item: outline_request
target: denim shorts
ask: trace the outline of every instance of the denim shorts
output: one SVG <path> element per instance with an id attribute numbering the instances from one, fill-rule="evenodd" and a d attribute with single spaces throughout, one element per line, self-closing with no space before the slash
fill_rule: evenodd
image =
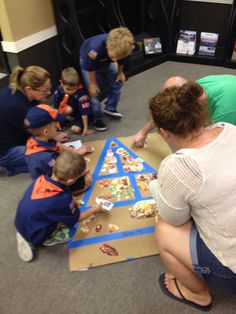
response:
<path id="1" fill-rule="evenodd" d="M 229 268 L 224 266 L 212 253 L 201 239 L 199 234 L 194 223 L 193 223 L 191 231 L 190 240 L 190 249 L 192 260 L 192 264 L 194 269 L 199 276 L 210 285 L 224 290 L 232 293 L 236 293 L 236 274 L 232 272 Z"/>

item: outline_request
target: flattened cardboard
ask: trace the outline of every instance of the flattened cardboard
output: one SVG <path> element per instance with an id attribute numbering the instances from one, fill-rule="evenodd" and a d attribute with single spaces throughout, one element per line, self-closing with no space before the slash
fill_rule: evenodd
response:
<path id="1" fill-rule="evenodd" d="M 88 269 L 92 267 L 115 263 L 122 261 L 127 261 L 141 257 L 154 255 L 158 254 L 158 249 L 153 234 L 149 234 L 147 235 L 139 236 L 127 238 L 111 241 L 110 240 L 108 244 L 115 248 L 119 254 L 118 256 L 110 256 L 105 254 L 101 252 L 99 248 L 104 242 L 88 246 L 84 246 L 79 248 L 69 250 L 70 256 L 70 271 L 76 271 Z M 139 252 L 141 248 L 141 253 Z"/>
<path id="2" fill-rule="evenodd" d="M 128 209 L 137 202 L 134 198 L 129 205 L 119 206 L 119 202 L 116 202 L 114 207 L 111 212 L 97 215 L 94 220 L 85 225 L 89 230 L 87 234 L 80 230 L 84 226 L 83 222 L 80 223 L 71 243 L 69 245 L 69 266 L 71 271 L 76 271 L 107 264 L 158 254 L 158 249 L 154 237 L 155 217 L 140 219 L 131 218 Z M 172 152 L 169 147 L 158 134 L 149 134 L 146 147 L 141 149 L 132 147 L 133 137 L 121 138 L 117 138 L 121 143 L 134 153 L 157 172 L 161 160 Z M 88 143 L 95 149 L 93 153 L 86 156 L 91 173 L 93 173 L 100 158 L 105 158 L 105 152 L 102 151 L 107 141 L 97 141 Z M 114 247 L 118 252 L 119 256 L 110 256 L 104 253 L 99 249 L 104 243 Z M 97 185 L 95 184 L 87 203 L 87 205 L 95 204 L 95 199 L 97 192 Z M 119 227 L 118 232 L 110 233 L 108 224 L 113 224 Z M 149 190 L 141 193 L 142 197 L 146 197 L 150 196 Z M 98 233 L 96 230 L 96 224 L 101 224 L 102 228 Z M 120 174 L 114 174 L 114 176 L 120 177 Z M 83 198 L 83 195 L 77 198 L 78 200 Z"/>

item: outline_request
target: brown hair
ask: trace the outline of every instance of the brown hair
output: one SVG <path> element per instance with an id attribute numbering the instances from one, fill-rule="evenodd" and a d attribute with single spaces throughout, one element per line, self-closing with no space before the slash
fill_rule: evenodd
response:
<path id="1" fill-rule="evenodd" d="M 128 28 L 124 27 L 120 27 L 114 29 L 109 32 L 106 44 L 108 50 L 115 53 L 118 59 L 121 59 L 126 57 L 131 54 L 132 51 L 134 46 L 134 38 L 132 34 Z"/>
<path id="2" fill-rule="evenodd" d="M 36 66 L 29 66 L 24 69 L 23 67 L 17 66 L 16 66 L 13 71 L 10 77 L 10 85 L 9 85 L 13 92 L 13 93 L 17 91 L 17 90 L 24 91 L 25 87 L 29 86 L 33 89 L 36 89 L 40 87 L 45 84 L 48 79 L 50 78 L 50 74 L 44 69 L 40 67 Z"/>
<path id="3" fill-rule="evenodd" d="M 75 68 L 71 67 L 66 67 L 62 72 L 61 76 L 61 80 L 62 84 L 72 86 L 70 87 L 74 87 L 78 85 L 79 81 L 79 77 L 78 73 Z"/>
<path id="4" fill-rule="evenodd" d="M 189 82 L 180 87 L 175 87 L 167 88 L 159 93 L 154 97 L 150 100 L 149 105 L 154 123 L 158 128 L 162 128 L 170 131 L 174 134 L 184 137 L 188 134 L 208 125 L 210 121 L 208 111 L 207 105 L 199 101 L 199 97 L 203 94 L 204 91 L 200 85 L 194 82 Z"/>
<path id="5" fill-rule="evenodd" d="M 86 168 L 86 162 L 84 158 L 78 154 L 72 151 L 65 151 L 59 155 L 53 168 L 53 173 L 59 181 L 65 181 L 69 179 L 74 179 L 80 176 L 85 172 Z"/>

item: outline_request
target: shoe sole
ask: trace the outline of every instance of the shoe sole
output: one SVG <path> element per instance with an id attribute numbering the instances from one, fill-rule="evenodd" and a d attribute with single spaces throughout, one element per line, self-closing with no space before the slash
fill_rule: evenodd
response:
<path id="1" fill-rule="evenodd" d="M 56 242 L 57 241 L 49 243 L 44 242 L 43 245 L 44 246 L 48 247 L 62 244 L 66 243 L 72 239 L 67 239 L 63 240 Z"/>
<path id="2" fill-rule="evenodd" d="M 96 127 L 94 128 L 98 131 L 106 131 L 108 129 L 106 128 L 100 128 Z"/>
<path id="3" fill-rule="evenodd" d="M 104 110 L 104 113 L 114 118 L 121 118 L 124 116 L 122 114 L 114 113 L 112 113 L 108 111 Z"/>
<path id="4" fill-rule="evenodd" d="M 29 262 L 33 260 L 34 256 L 32 248 L 30 246 L 27 242 L 21 235 L 21 234 L 17 232 L 16 234 L 17 244 L 18 254 L 21 259 L 26 262 Z"/>

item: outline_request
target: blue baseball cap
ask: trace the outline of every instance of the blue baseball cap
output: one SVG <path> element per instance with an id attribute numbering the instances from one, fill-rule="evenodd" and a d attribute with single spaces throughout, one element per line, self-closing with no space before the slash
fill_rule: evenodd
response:
<path id="1" fill-rule="evenodd" d="M 24 122 L 27 129 L 33 129 L 42 127 L 47 125 L 54 121 L 55 122 L 62 122 L 65 120 L 65 116 L 59 113 L 51 107 L 48 105 L 44 104 L 40 104 L 31 108 L 27 113 Z"/>

